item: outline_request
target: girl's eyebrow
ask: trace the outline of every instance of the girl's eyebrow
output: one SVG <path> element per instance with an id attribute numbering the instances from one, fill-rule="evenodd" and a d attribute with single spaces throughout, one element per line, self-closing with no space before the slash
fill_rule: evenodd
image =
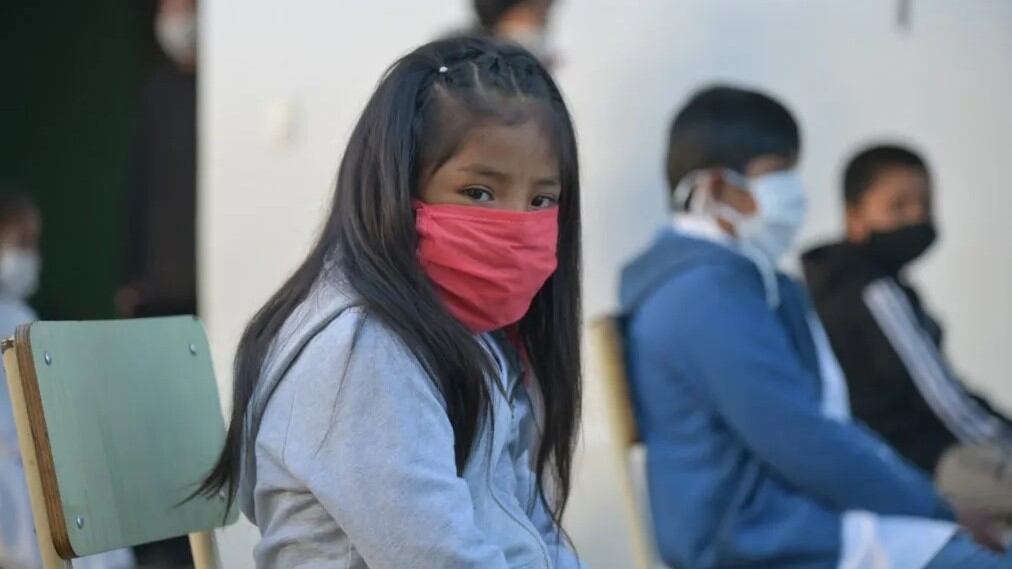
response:
<path id="1" fill-rule="evenodd" d="M 490 166 L 478 163 L 474 163 L 462 167 L 457 171 L 465 172 L 477 175 L 501 180 L 505 180 L 509 179 L 509 175 Z"/>
<path id="2" fill-rule="evenodd" d="M 457 171 L 504 181 L 509 181 L 510 175 L 485 164 L 475 163 L 460 167 Z M 554 187 L 562 185 L 557 176 L 547 176 L 549 177 L 539 178 L 534 182 L 535 186 L 542 187 Z"/>

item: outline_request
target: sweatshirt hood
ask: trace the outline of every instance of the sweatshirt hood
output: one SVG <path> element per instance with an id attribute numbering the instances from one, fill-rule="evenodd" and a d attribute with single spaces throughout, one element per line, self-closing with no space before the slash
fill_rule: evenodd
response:
<path id="1" fill-rule="evenodd" d="M 303 349 L 313 338 L 344 312 L 358 304 L 357 300 L 341 277 L 334 271 L 325 271 L 305 299 L 292 313 L 285 322 L 269 348 L 262 365 L 259 379 L 254 389 L 244 420 L 242 447 L 241 471 L 237 495 L 239 505 L 244 514 L 255 523 L 254 492 L 257 480 L 256 463 L 256 441 L 260 423 L 270 398 L 282 379 Z"/>
<path id="2" fill-rule="evenodd" d="M 724 245 L 684 235 L 673 229 L 665 228 L 646 250 L 625 266 L 621 273 L 619 297 L 621 313 L 626 314 L 633 312 L 641 304 L 658 288 L 674 275 L 699 265 L 712 264 L 741 264 L 754 272 L 755 268 L 750 260 Z"/>

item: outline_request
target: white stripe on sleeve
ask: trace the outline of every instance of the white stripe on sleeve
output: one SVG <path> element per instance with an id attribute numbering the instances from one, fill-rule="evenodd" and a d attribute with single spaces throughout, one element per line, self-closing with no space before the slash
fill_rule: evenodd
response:
<path id="1" fill-rule="evenodd" d="M 959 440 L 965 443 L 978 443 L 997 442 L 1003 432 L 1002 422 L 973 400 L 950 371 L 934 343 L 917 319 L 911 304 L 897 283 L 887 277 L 869 284 L 864 291 L 863 298 L 873 317 L 900 358 L 924 399 L 939 418 Z"/>

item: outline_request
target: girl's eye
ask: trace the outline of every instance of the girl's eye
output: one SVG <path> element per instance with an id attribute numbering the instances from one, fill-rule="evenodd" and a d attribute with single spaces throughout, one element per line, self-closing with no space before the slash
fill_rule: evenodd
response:
<path id="1" fill-rule="evenodd" d="M 487 202 L 492 201 L 493 197 L 491 192 L 486 189 L 478 187 L 470 187 L 462 190 L 461 193 L 472 200 L 479 202 Z"/>
<path id="2" fill-rule="evenodd" d="M 534 208 L 539 209 L 544 209 L 553 207 L 558 204 L 558 199 L 556 197 L 549 195 L 541 195 L 534 198 L 531 204 Z"/>

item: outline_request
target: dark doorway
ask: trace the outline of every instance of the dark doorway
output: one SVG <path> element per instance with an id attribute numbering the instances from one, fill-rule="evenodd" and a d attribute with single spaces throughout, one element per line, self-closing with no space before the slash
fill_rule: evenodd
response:
<path id="1" fill-rule="evenodd" d="M 43 319 L 93 319 L 114 316 L 113 295 L 123 282 L 127 252 L 128 199 L 138 93 L 151 70 L 165 61 L 155 43 L 152 24 L 156 3 L 152 0 L 28 1 L 0 1 L 0 47 L 4 71 L 0 86 L 0 184 L 27 194 L 37 202 L 43 215 L 42 274 L 39 291 L 31 301 Z"/>

